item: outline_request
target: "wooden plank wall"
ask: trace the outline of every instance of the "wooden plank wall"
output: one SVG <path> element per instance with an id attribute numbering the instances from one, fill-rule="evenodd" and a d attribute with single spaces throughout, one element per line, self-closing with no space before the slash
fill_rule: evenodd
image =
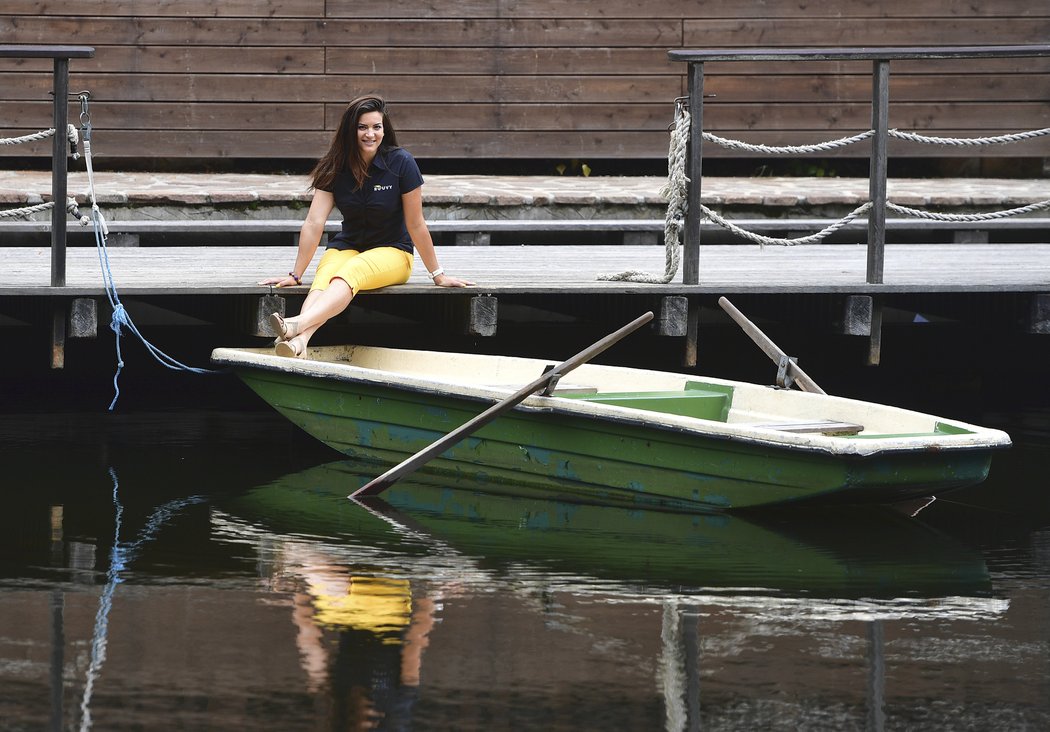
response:
<path id="1" fill-rule="evenodd" d="M 4 0 L 0 7 L 0 36 L 4 43 L 92 45 L 96 58 L 72 62 L 71 90 L 91 90 L 96 152 L 109 158 L 316 158 L 326 145 L 346 100 L 363 92 L 381 92 L 391 102 L 402 143 L 421 158 L 503 159 L 510 158 L 665 158 L 674 98 L 685 93 L 685 65 L 667 60 L 670 49 L 1009 44 L 1044 43 L 1050 36 L 1050 3 L 1016 0 L 976 3 L 969 0 L 828 0 L 660 0 L 391 0 L 376 4 L 339 0 L 80 0 L 72 5 L 44 0 Z M 722 135 L 765 144 L 803 144 L 852 134 L 870 128 L 870 63 L 707 64 L 705 128 Z M 891 126 L 935 135 L 976 136 L 1050 127 L 1050 58 L 1017 60 L 901 62 L 891 66 Z M 50 61 L 0 60 L 0 138 L 50 127 Z M 1050 156 L 1050 137 L 1021 144 L 980 149 L 909 146 L 909 156 Z M 0 146 L 0 156 L 49 155 L 50 145 Z M 737 154 L 707 145 L 705 157 Z M 864 145 L 837 154 L 867 156 Z"/>

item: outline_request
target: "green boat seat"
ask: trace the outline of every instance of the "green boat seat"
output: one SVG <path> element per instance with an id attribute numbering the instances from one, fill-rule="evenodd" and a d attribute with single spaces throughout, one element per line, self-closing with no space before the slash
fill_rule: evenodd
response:
<path id="1" fill-rule="evenodd" d="M 601 393 L 590 395 L 565 395 L 571 398 L 629 408 L 716 421 L 726 421 L 731 396 L 723 392 L 691 389 L 686 391 Z"/>

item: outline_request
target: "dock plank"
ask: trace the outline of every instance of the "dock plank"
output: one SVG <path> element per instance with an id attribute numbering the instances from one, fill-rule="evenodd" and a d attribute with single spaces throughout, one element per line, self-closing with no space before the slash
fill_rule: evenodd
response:
<path id="1" fill-rule="evenodd" d="M 601 293 L 720 294 L 745 293 L 1050 292 L 1050 244 L 940 244 L 888 245 L 886 249 L 884 284 L 866 284 L 866 248 L 862 245 L 804 245 L 789 247 L 746 245 L 713 245 L 700 248 L 700 285 L 682 285 L 680 272 L 668 285 L 599 281 L 596 275 L 634 269 L 663 274 L 666 254 L 662 246 L 591 245 L 456 247 L 438 247 L 438 254 L 445 271 L 477 282 L 472 291 L 481 294 Z M 266 292 L 256 281 L 286 272 L 295 255 L 295 248 L 272 246 L 110 248 L 108 253 L 115 284 L 122 295 L 250 294 Z M 5 247 L 6 281 L 0 285 L 0 297 L 64 295 L 79 296 L 104 294 L 102 272 L 97 252 L 92 246 L 67 249 L 66 287 L 50 288 L 50 250 L 42 247 Z M 464 291 L 437 288 L 429 281 L 417 257 L 412 278 L 407 284 L 378 291 L 373 294 L 460 294 Z M 311 279 L 320 251 L 305 279 Z M 306 288 L 291 288 L 288 293 L 304 292 Z"/>

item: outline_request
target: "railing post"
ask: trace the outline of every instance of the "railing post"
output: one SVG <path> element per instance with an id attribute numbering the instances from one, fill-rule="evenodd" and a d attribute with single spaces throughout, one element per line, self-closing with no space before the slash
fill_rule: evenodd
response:
<path id="1" fill-rule="evenodd" d="M 887 193 L 888 161 L 889 87 L 889 59 L 878 59 L 873 62 L 872 112 L 872 127 L 874 131 L 869 176 L 869 199 L 872 204 L 869 215 L 867 258 L 867 284 L 882 284 L 883 278 L 885 243 L 885 228 Z"/>
<path id="2" fill-rule="evenodd" d="M 683 284 L 694 285 L 699 283 L 700 221 L 700 205 L 702 186 L 702 149 L 704 78 L 704 63 L 689 63 L 688 93 L 689 97 L 690 127 L 689 151 L 686 173 L 688 180 L 687 206 L 684 237 L 683 268 Z M 685 345 L 682 364 L 686 367 L 695 367 L 698 361 L 700 304 L 698 298 L 689 298 L 687 310 Z"/>
<path id="3" fill-rule="evenodd" d="M 53 110 L 53 124 L 55 131 L 53 139 L 52 164 L 52 199 L 54 203 L 51 216 L 52 230 L 51 263 L 51 286 L 64 286 L 66 274 L 66 218 L 67 176 L 68 172 L 67 157 L 69 148 L 67 138 L 68 114 L 69 59 L 56 57 L 54 61 L 53 84 L 54 101 Z"/>
<path id="4" fill-rule="evenodd" d="M 689 96 L 690 126 L 689 154 L 686 174 L 689 180 L 683 256 L 683 284 L 699 284 L 700 204 L 702 184 L 702 142 L 703 120 L 704 66 L 703 62 L 690 62 L 689 67 L 688 92 Z"/>
<path id="5" fill-rule="evenodd" d="M 52 159 L 52 200 L 54 204 L 51 215 L 51 286 L 58 287 L 66 285 L 66 208 L 68 167 L 67 163 L 68 145 L 67 135 L 68 115 L 69 59 L 57 56 L 54 60 L 53 85 L 53 124 L 55 131 L 53 138 Z M 65 301 L 61 299 L 51 299 L 51 369 L 64 368 L 65 356 L 66 324 Z"/>

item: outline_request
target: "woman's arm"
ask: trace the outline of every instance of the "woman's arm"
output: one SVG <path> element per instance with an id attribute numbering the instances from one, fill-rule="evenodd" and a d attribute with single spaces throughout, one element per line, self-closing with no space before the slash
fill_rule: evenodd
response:
<path id="1" fill-rule="evenodd" d="M 432 273 L 439 272 L 433 279 L 435 284 L 444 287 L 464 287 L 473 285 L 473 282 L 456 278 L 443 273 L 437 258 L 431 235 L 426 225 L 422 205 L 422 188 L 418 187 L 412 191 L 401 195 L 406 225 L 414 246 L 428 272 Z"/>
<path id="2" fill-rule="evenodd" d="M 300 284 L 319 246 L 328 217 L 334 207 L 334 196 L 330 191 L 315 190 L 307 216 L 301 228 L 298 245 L 298 251 L 295 263 L 287 276 L 269 278 L 258 283 L 261 285 L 274 285 L 281 287 Z"/>

